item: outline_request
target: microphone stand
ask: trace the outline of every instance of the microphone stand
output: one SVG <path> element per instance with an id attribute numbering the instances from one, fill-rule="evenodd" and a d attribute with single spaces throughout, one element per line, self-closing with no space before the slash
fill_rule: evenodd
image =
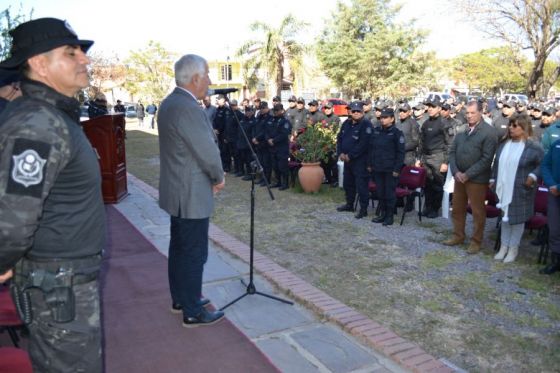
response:
<path id="1" fill-rule="evenodd" d="M 257 172 L 260 172 L 267 188 L 271 200 L 275 199 L 266 176 L 263 171 L 263 168 L 254 150 L 251 142 L 239 120 L 229 104 L 229 99 L 227 95 L 225 95 L 229 110 L 237 122 L 245 141 L 249 147 L 253 160 L 250 164 L 251 168 L 250 174 L 251 178 L 250 205 L 250 249 L 249 272 L 249 281 L 247 284 L 242 278 L 240 281 L 246 288 L 245 292 L 218 310 L 222 311 L 247 296 L 256 294 L 288 304 L 293 305 L 294 303 L 288 300 L 258 291 L 254 283 L 254 222 L 255 200 L 255 181 Z"/>

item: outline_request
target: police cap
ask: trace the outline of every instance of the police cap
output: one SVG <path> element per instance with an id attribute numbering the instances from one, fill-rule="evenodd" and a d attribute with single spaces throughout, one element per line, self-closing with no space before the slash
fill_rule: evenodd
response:
<path id="1" fill-rule="evenodd" d="M 318 104 L 317 100 L 311 100 L 308 104 L 308 106 L 318 106 Z"/>
<path id="2" fill-rule="evenodd" d="M 405 102 L 400 104 L 398 109 L 400 110 L 398 111 L 402 111 L 406 112 L 411 110 L 411 108 L 409 104 Z"/>
<path id="3" fill-rule="evenodd" d="M 332 102 L 328 101 L 324 104 L 324 106 L 322 107 L 332 109 L 333 107 L 333 106 Z"/>
<path id="4" fill-rule="evenodd" d="M 348 109 L 352 111 L 359 111 L 363 112 L 363 103 L 359 101 L 353 101 L 355 102 L 351 102 L 348 106 Z"/>
<path id="5" fill-rule="evenodd" d="M 416 104 L 416 105 L 412 107 L 412 109 L 417 110 L 424 110 L 425 108 L 424 104 L 423 103 L 420 103 Z"/>
<path id="6" fill-rule="evenodd" d="M 261 101 L 259 107 L 259 109 L 267 109 L 268 107 L 268 103 L 265 101 Z"/>
<path id="7" fill-rule="evenodd" d="M 297 99 L 297 103 L 301 103 L 305 104 L 305 99 L 302 97 L 298 97 Z"/>
<path id="8" fill-rule="evenodd" d="M 375 105 L 375 108 L 378 112 L 387 106 L 387 103 L 383 100 L 378 100 Z"/>
<path id="9" fill-rule="evenodd" d="M 283 104 L 279 103 L 275 103 L 273 107 L 273 111 L 279 111 L 284 110 Z"/>
<path id="10" fill-rule="evenodd" d="M 533 103 L 532 108 L 535 112 L 536 111 L 542 112 L 544 108 L 544 105 L 537 103 Z"/>
<path id="11" fill-rule="evenodd" d="M 393 109 L 389 107 L 388 107 L 381 109 L 381 114 L 380 116 L 381 118 L 386 117 L 394 117 L 394 113 L 395 114 Z"/>
<path id="12" fill-rule="evenodd" d="M 450 111 L 451 105 L 447 103 L 443 103 L 441 106 L 442 110 L 448 111 L 449 109 Z"/>
<path id="13" fill-rule="evenodd" d="M 426 106 L 439 107 L 441 106 L 441 102 L 439 98 L 435 97 L 432 98 L 427 100 L 426 101 Z"/>
<path id="14" fill-rule="evenodd" d="M 94 42 L 90 40 L 80 40 L 75 32 L 66 21 L 54 18 L 41 18 L 22 23 L 8 33 L 12 36 L 12 44 L 10 52 L 11 57 L 0 63 L 0 68 L 16 68 L 20 66 L 33 56 L 46 52 L 65 45 L 79 45 L 85 53 L 91 47 Z"/>
<path id="15" fill-rule="evenodd" d="M 251 105 L 249 105 L 245 107 L 245 112 L 253 112 L 255 111 L 255 107 Z"/>
<path id="16" fill-rule="evenodd" d="M 506 107 L 511 108 L 515 108 L 517 106 L 517 102 L 513 100 L 509 100 L 509 101 L 504 102 L 503 106 Z"/>
<path id="17" fill-rule="evenodd" d="M 238 101 L 236 99 L 232 99 L 231 101 L 230 99 L 230 106 L 236 106 L 238 105 Z"/>
<path id="18" fill-rule="evenodd" d="M 296 102 L 297 100 L 296 96 L 294 95 L 292 95 L 288 100 L 288 102 Z"/>
<path id="19" fill-rule="evenodd" d="M 0 69 L 0 87 L 6 86 L 14 82 L 20 81 L 21 80 L 20 75 L 18 70 Z"/>
<path id="20" fill-rule="evenodd" d="M 363 101 L 364 106 L 365 105 L 371 105 L 372 103 L 371 99 L 369 98 L 365 99 Z"/>
<path id="21" fill-rule="evenodd" d="M 281 100 L 280 96 L 274 96 L 272 99 L 273 102 L 280 102 Z"/>
<path id="22" fill-rule="evenodd" d="M 553 105 L 548 105 L 543 107 L 542 112 L 543 114 L 552 115 L 556 112 L 556 110 Z"/>

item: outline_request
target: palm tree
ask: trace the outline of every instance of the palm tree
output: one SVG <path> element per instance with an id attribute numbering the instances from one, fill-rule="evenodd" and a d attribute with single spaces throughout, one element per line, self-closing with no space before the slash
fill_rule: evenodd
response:
<path id="1" fill-rule="evenodd" d="M 258 81 L 257 77 L 257 73 L 261 68 L 267 73 L 269 77 L 273 77 L 274 88 L 276 95 L 280 95 L 286 66 L 285 61 L 289 66 L 293 78 L 301 70 L 303 57 L 308 48 L 294 40 L 295 36 L 306 27 L 309 25 L 305 22 L 299 21 L 291 15 L 287 15 L 281 22 L 279 28 L 274 28 L 262 22 L 254 22 L 250 27 L 253 32 L 259 33 L 258 40 L 248 41 L 237 50 L 237 55 L 244 58 L 244 78 L 248 89 L 254 89 Z"/>

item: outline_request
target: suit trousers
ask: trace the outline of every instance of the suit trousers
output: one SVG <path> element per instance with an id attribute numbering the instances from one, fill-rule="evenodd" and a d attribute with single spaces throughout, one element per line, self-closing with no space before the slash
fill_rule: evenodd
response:
<path id="1" fill-rule="evenodd" d="M 560 226 L 560 197 L 556 197 L 549 193 L 548 195 L 547 214 L 547 221 L 549 229 L 549 244 L 551 252 L 560 255 L 560 229 L 557 228 Z"/>
<path id="2" fill-rule="evenodd" d="M 202 310 L 199 300 L 202 293 L 202 284 L 203 268 L 208 256 L 208 242 L 209 218 L 197 219 L 188 219 L 171 216 L 170 239 L 168 263 L 168 271 L 170 290 L 173 303 L 180 304 L 183 309 L 184 317 L 192 317 L 198 315 Z"/>
<path id="3" fill-rule="evenodd" d="M 461 240 L 465 240 L 465 227 L 468 201 L 470 201 L 473 219 L 473 231 L 472 242 L 478 245 L 482 244 L 484 230 L 485 226 L 486 218 L 485 198 L 488 184 L 481 184 L 468 181 L 465 183 L 455 182 L 452 202 L 453 206 L 452 215 L 454 234 L 455 237 Z"/>

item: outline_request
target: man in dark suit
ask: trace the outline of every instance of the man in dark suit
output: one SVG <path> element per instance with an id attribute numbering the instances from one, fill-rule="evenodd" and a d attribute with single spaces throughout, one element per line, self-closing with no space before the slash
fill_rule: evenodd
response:
<path id="1" fill-rule="evenodd" d="M 175 63 L 175 78 L 177 87 L 161 104 L 159 114 L 160 171 L 159 194 L 159 206 L 171 215 L 171 232 L 168 263 L 169 279 L 172 302 L 172 313 L 183 313 L 183 326 L 188 327 L 212 324 L 222 319 L 224 315 L 222 311 L 210 312 L 203 307 L 210 301 L 201 297 L 203 267 L 208 255 L 208 240 L 209 218 L 213 210 L 213 196 L 226 185 L 216 136 L 213 131 L 212 125 L 197 101 L 205 98 L 210 82 L 207 62 L 201 57 L 190 54 L 182 57 Z"/>

